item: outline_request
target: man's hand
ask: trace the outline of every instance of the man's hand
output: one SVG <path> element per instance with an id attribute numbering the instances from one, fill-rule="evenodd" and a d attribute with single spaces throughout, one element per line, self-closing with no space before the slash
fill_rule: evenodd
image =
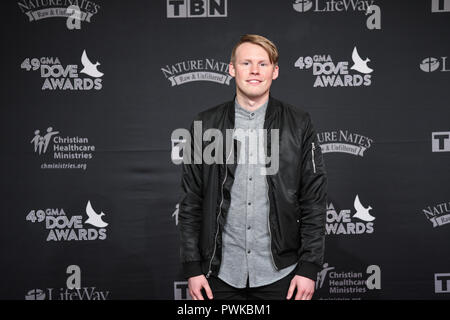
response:
<path id="1" fill-rule="evenodd" d="M 189 292 L 193 300 L 204 300 L 203 296 L 201 292 L 202 288 L 204 288 L 209 299 L 213 299 L 213 295 L 211 289 L 207 280 L 205 276 L 204 275 L 200 275 L 198 276 L 190 277 L 188 280 L 188 284 Z"/>
<path id="2" fill-rule="evenodd" d="M 314 293 L 315 287 L 315 281 L 312 280 L 308 278 L 297 275 L 295 275 L 293 279 L 291 281 L 289 289 L 287 295 L 286 299 L 291 299 L 292 295 L 296 287 L 297 289 L 297 293 L 295 297 L 295 300 L 311 300 L 312 297 Z"/>

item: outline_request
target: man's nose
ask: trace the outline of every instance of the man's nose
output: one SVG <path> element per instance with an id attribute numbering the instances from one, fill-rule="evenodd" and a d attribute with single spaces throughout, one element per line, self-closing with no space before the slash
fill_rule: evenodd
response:
<path id="1" fill-rule="evenodd" d="M 259 72 L 259 68 L 258 64 L 254 65 L 256 64 L 252 64 L 250 68 L 250 72 L 253 74 L 258 74 Z"/>

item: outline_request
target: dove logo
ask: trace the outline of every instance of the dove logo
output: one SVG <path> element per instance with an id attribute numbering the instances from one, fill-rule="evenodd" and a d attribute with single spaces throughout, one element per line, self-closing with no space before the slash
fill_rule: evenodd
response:
<path id="1" fill-rule="evenodd" d="M 375 217 L 371 216 L 369 212 L 373 208 L 370 206 L 369 205 L 366 209 L 361 203 L 358 195 L 356 195 L 354 202 L 354 207 L 356 211 L 356 213 L 352 216 L 362 220 L 368 222 L 375 220 Z"/>
<path id="2" fill-rule="evenodd" d="M 97 68 L 100 64 L 98 61 L 94 64 L 90 61 L 86 53 L 86 50 L 83 50 L 81 61 L 83 65 L 84 68 L 80 71 L 80 73 L 84 73 L 92 77 L 98 78 L 103 76 L 103 73 L 97 70 Z"/>
<path id="3" fill-rule="evenodd" d="M 367 57 L 364 61 L 359 55 L 356 45 L 353 49 L 352 54 L 353 65 L 349 68 L 349 61 L 344 61 L 334 62 L 330 54 L 323 54 L 311 56 L 302 56 L 298 58 L 294 64 L 294 66 L 302 70 L 312 69 L 312 74 L 316 77 L 314 82 L 313 87 L 346 87 L 369 86 L 372 84 L 372 75 L 373 69 L 366 64 L 371 61 Z M 359 72 L 351 74 L 350 71 Z"/>
<path id="4" fill-rule="evenodd" d="M 46 239 L 47 242 L 74 241 L 83 241 L 104 240 L 107 238 L 106 229 L 109 223 L 104 222 L 102 218 L 105 214 L 102 212 L 98 215 L 92 208 L 90 201 L 87 202 L 86 211 L 88 218 L 83 224 L 83 215 L 75 215 L 69 216 L 66 214 L 67 210 L 62 209 L 51 209 L 53 208 L 32 210 L 26 215 L 26 221 L 35 224 L 41 223 L 45 225 L 45 228 L 48 232 Z M 87 228 L 86 225 L 91 225 L 96 228 Z"/>
<path id="5" fill-rule="evenodd" d="M 102 212 L 99 214 L 98 215 L 93 209 L 89 200 L 86 207 L 86 214 L 88 215 L 88 219 L 85 222 L 85 224 L 90 224 L 98 228 L 104 228 L 109 225 L 103 221 L 102 218 L 102 216 L 106 215 Z"/>
<path id="6" fill-rule="evenodd" d="M 357 71 L 361 73 L 368 74 L 372 72 L 374 70 L 367 66 L 367 63 L 371 61 L 369 60 L 371 59 L 367 58 L 364 60 L 362 60 L 358 53 L 356 46 L 355 46 L 352 53 L 353 66 L 350 68 Z"/>
<path id="7" fill-rule="evenodd" d="M 298 12 L 305 12 L 310 10 L 313 6 L 313 1 L 309 0 L 296 0 L 293 5 L 294 10 L 295 10 Z"/>
<path id="8" fill-rule="evenodd" d="M 333 204 L 331 202 L 327 207 L 326 222 L 326 230 L 327 234 L 340 235 L 349 235 L 370 234 L 374 232 L 374 222 L 375 218 L 369 212 L 373 208 L 370 206 L 366 207 L 362 205 L 358 195 L 356 195 L 354 202 L 354 208 L 356 212 L 352 215 L 350 209 L 344 209 L 337 212 Z M 354 221 L 355 218 L 362 221 Z"/>

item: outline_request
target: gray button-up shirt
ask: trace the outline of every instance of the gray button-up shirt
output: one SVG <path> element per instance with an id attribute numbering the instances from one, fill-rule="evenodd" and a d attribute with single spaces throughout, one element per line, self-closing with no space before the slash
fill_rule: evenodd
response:
<path id="1" fill-rule="evenodd" d="M 286 276 L 295 268 L 297 264 L 278 270 L 276 269 L 271 252 L 271 237 L 269 229 L 269 203 L 266 176 L 261 174 L 260 169 L 265 167 L 263 160 L 258 153 L 258 145 L 265 145 L 258 140 L 266 136 L 258 133 L 258 129 L 263 129 L 265 114 L 267 107 L 267 102 L 256 110 L 251 112 L 243 108 L 235 101 L 235 129 L 245 129 L 240 132 L 236 130 L 238 140 L 245 139 L 244 148 L 240 149 L 238 155 L 238 163 L 235 174 L 235 179 L 231 191 L 231 202 L 222 236 L 222 261 L 218 277 L 233 287 L 242 288 L 246 287 L 248 278 L 250 287 L 256 287 L 270 284 Z M 257 141 L 252 138 L 256 143 L 250 143 L 249 136 L 256 137 Z M 249 132 L 248 136 L 238 134 L 243 132 Z"/>

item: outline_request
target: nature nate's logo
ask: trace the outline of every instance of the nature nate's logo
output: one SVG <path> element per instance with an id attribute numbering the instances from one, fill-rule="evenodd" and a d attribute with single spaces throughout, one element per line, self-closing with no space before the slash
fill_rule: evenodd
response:
<path id="1" fill-rule="evenodd" d="M 204 59 L 188 60 L 165 66 L 160 69 L 167 80 L 169 80 L 172 86 L 180 85 L 191 82 L 200 81 L 208 81 L 222 84 L 229 85 L 232 78 L 228 73 L 228 63 L 222 62 L 209 57 Z"/>
<path id="2" fill-rule="evenodd" d="M 365 151 L 371 147 L 373 143 L 373 139 L 356 133 L 353 133 L 347 130 L 337 130 L 335 131 L 331 131 L 321 132 L 317 133 L 318 140 L 321 147 L 322 153 L 345 153 L 357 156 L 363 157 Z"/>
<path id="3" fill-rule="evenodd" d="M 20 10 L 29 18 L 29 22 L 50 18 L 62 18 L 67 19 L 67 25 L 68 29 L 81 29 L 81 22 L 88 22 L 90 23 L 93 16 L 98 13 L 101 6 L 92 1 L 86 0 L 19 0 L 17 3 Z"/>
<path id="4" fill-rule="evenodd" d="M 62 65 L 58 57 L 51 57 L 29 58 L 24 59 L 21 64 L 21 68 L 27 71 L 39 71 L 40 76 L 43 81 L 41 88 L 42 90 L 57 91 L 55 90 L 72 91 L 78 91 L 101 90 L 103 85 L 101 77 L 105 74 L 98 70 L 99 62 L 92 63 L 87 55 L 86 50 L 83 50 L 80 59 L 82 66 L 82 68 L 76 64 Z M 83 76 L 85 75 L 90 77 Z"/>
<path id="5" fill-rule="evenodd" d="M 360 200 L 359 195 L 356 195 L 353 205 L 354 207 L 354 212 L 352 215 L 352 210 L 348 209 L 343 209 L 338 212 L 332 203 L 327 204 L 326 223 L 326 233 L 336 235 L 351 235 L 370 234 L 374 232 L 374 223 L 375 217 L 369 212 L 373 209 L 371 206 L 363 205 Z"/>
<path id="6" fill-rule="evenodd" d="M 372 83 L 372 73 L 374 70 L 367 64 L 372 61 L 368 58 L 362 59 L 355 45 L 353 49 L 351 57 L 353 59 L 351 64 L 347 61 L 334 62 L 330 55 L 326 54 L 310 56 L 302 56 L 298 58 L 294 65 L 296 67 L 302 70 L 312 69 L 313 76 L 315 76 L 313 87 L 349 87 L 370 86 Z"/>
<path id="7" fill-rule="evenodd" d="M 367 16 L 366 23 L 366 27 L 370 30 L 381 29 L 381 10 L 379 6 L 375 4 L 375 1 L 357 0 L 295 0 L 292 6 L 295 11 L 302 13 L 308 12 L 319 13 L 352 12 L 360 12 Z"/>
<path id="8" fill-rule="evenodd" d="M 345 270 L 339 269 L 334 266 L 330 266 L 328 263 L 324 263 L 322 270 L 317 274 L 316 289 L 317 293 L 322 297 L 319 299 L 332 299 L 340 294 L 344 294 L 345 299 L 360 299 L 365 296 L 361 296 L 373 290 L 381 290 L 381 268 L 377 265 L 370 265 L 366 267 L 361 266 L 358 270 Z"/>
<path id="9" fill-rule="evenodd" d="M 66 287 L 56 288 L 48 288 L 42 289 L 36 288 L 28 291 L 25 296 L 25 300 L 107 300 L 110 294 L 110 291 L 99 290 L 94 286 L 82 286 L 81 277 L 81 268 L 77 265 L 69 265 L 66 269 L 66 274 L 68 274 L 66 282 Z"/>
<path id="10" fill-rule="evenodd" d="M 423 209 L 422 210 L 422 211 L 425 216 L 432 224 L 433 228 L 439 227 L 444 225 L 450 223 L 450 202 L 446 202 L 438 204 L 429 206 Z"/>
<path id="11" fill-rule="evenodd" d="M 72 136 L 61 136 L 59 131 L 54 130 L 53 127 L 48 127 L 44 132 L 39 129 L 34 131 L 34 136 L 29 142 L 32 146 L 32 151 L 45 161 L 40 166 L 41 169 L 78 169 L 87 170 L 87 161 L 93 159 L 96 147 L 90 144 L 88 137 Z M 48 162 L 51 158 L 54 162 Z"/>
<path id="12" fill-rule="evenodd" d="M 88 200 L 85 211 L 87 219 L 83 219 L 83 215 L 73 215 L 69 217 L 64 209 L 54 208 L 32 210 L 26 215 L 26 220 L 34 224 L 37 223 L 43 223 L 46 231 L 48 231 L 46 238 L 46 242 L 73 241 L 82 241 L 105 240 L 107 237 L 106 228 L 109 224 L 103 220 L 104 213 L 102 212 L 99 214 L 93 209 L 90 201 Z"/>

